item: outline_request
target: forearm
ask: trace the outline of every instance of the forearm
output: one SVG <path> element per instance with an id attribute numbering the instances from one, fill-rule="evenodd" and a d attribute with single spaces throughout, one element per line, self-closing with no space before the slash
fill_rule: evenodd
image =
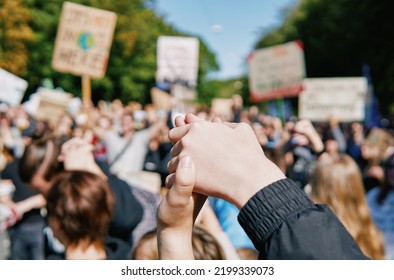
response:
<path id="1" fill-rule="evenodd" d="M 22 216 L 26 213 L 34 209 L 36 209 L 44 207 L 46 202 L 42 195 L 35 195 L 19 202 L 15 203 L 14 208 L 20 216 Z"/>
<path id="2" fill-rule="evenodd" d="M 218 197 L 224 199 L 235 205 L 239 209 L 243 208 L 250 198 L 260 191 L 263 187 L 267 186 L 279 180 L 286 178 L 282 171 L 273 163 L 269 159 L 264 156 L 258 156 L 253 159 L 245 160 L 238 171 L 238 176 L 233 176 L 241 179 L 238 181 L 233 180 L 232 189 L 235 191 L 229 191 L 228 193 L 229 197 Z M 244 188 L 238 187 L 242 185 L 248 186 Z"/>
<path id="3" fill-rule="evenodd" d="M 150 126 L 148 129 L 149 129 L 149 136 L 150 138 L 154 138 L 155 136 L 159 134 L 159 133 L 163 128 L 163 127 L 165 124 L 163 120 L 160 120 Z"/>
<path id="4" fill-rule="evenodd" d="M 324 149 L 324 144 L 320 137 L 317 133 L 313 133 L 312 135 L 308 135 L 308 137 L 310 141 L 312 150 L 316 153 L 321 153 Z"/>
<path id="5" fill-rule="evenodd" d="M 295 185 L 293 181 L 286 179 L 278 181 L 263 189 L 248 201 L 248 203 L 241 210 L 238 220 L 259 251 L 261 258 L 274 259 L 366 259 L 349 233 L 328 207 L 316 205 L 308 198 L 302 190 Z"/>

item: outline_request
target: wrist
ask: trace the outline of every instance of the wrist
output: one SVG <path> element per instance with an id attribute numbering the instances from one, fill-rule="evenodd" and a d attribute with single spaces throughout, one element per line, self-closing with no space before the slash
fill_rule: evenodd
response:
<path id="1" fill-rule="evenodd" d="M 236 191 L 232 193 L 230 199 L 229 197 L 229 202 L 233 203 L 239 210 L 247 203 L 249 199 L 253 196 L 259 191 L 265 187 L 279 180 L 286 178 L 282 171 L 272 162 L 264 156 L 253 167 L 248 169 L 249 170 L 244 170 L 243 180 L 239 182 L 239 185 L 234 187 Z"/>
<path id="2" fill-rule="evenodd" d="M 174 229 L 168 228 L 161 230 L 159 226 L 158 231 L 158 245 L 159 257 L 161 260 L 166 259 L 170 260 L 171 259 L 194 259 L 192 244 L 192 230 L 190 229 L 180 230 L 182 229 Z"/>

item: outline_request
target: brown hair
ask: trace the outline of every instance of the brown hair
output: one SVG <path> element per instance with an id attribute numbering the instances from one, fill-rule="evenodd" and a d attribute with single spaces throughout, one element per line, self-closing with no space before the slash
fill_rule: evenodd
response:
<path id="1" fill-rule="evenodd" d="M 193 227 L 192 241 L 193 253 L 196 260 L 224 260 L 225 258 L 224 253 L 220 244 L 215 238 L 215 237 L 206 230 L 198 226 Z"/>
<path id="2" fill-rule="evenodd" d="M 61 173 L 54 178 L 49 192 L 47 196 L 48 219 L 55 219 L 59 228 L 65 246 L 76 246 L 82 243 L 82 246 L 97 245 L 103 246 L 105 243 L 105 238 L 112 215 L 114 203 L 113 195 L 106 181 L 94 174 L 83 171 L 66 171 Z"/>
<path id="3" fill-rule="evenodd" d="M 224 260 L 225 256 L 221 246 L 219 242 L 207 231 L 201 227 L 195 226 L 192 232 L 192 244 L 193 252 L 195 260 Z M 133 251 L 133 259 L 138 259 L 142 252 L 146 259 L 153 260 L 159 260 L 158 250 L 157 243 L 157 234 L 156 230 L 147 233 L 139 240 Z M 144 250 L 148 249 L 149 251 L 140 252 L 139 250 Z"/>
<path id="4" fill-rule="evenodd" d="M 331 208 L 347 229 L 365 254 L 372 259 L 384 259 L 384 249 L 382 236 L 374 224 L 370 215 L 369 209 L 366 202 L 364 188 L 361 173 L 358 166 L 350 156 L 342 154 L 333 155 L 323 154 L 318 160 L 315 173 L 311 182 L 312 189 L 311 194 L 311 198 L 317 203 L 327 204 Z"/>
<path id="5" fill-rule="evenodd" d="M 158 248 L 157 243 L 157 233 L 156 228 L 155 230 L 145 233 L 137 243 L 132 253 L 132 259 L 137 260 L 159 260 Z"/>
<path id="6" fill-rule="evenodd" d="M 41 167 L 43 170 L 43 175 L 46 180 L 49 181 L 59 172 L 64 169 L 61 163 L 56 159 L 60 153 L 60 148 L 61 144 L 60 140 L 53 138 L 44 138 L 42 139 L 36 140 L 26 147 L 24 152 L 19 162 L 19 172 L 21 179 L 25 182 L 29 183 Z"/>

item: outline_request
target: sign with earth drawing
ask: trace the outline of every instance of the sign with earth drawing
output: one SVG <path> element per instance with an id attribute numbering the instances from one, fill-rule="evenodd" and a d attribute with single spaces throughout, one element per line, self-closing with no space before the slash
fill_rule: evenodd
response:
<path id="1" fill-rule="evenodd" d="M 52 67 L 59 72 L 65 72 L 81 76 L 86 75 L 93 78 L 101 78 L 105 75 L 116 22 L 116 14 L 112 12 L 68 2 L 64 2 L 60 18 L 52 61 Z"/>

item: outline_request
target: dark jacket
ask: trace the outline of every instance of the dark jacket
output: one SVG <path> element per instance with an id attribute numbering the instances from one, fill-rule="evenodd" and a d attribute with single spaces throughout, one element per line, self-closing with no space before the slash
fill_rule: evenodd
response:
<path id="1" fill-rule="evenodd" d="M 282 179 L 262 189 L 249 200 L 241 210 L 238 219 L 241 225 L 253 242 L 260 254 L 259 259 L 320 259 L 324 260 L 335 259 L 368 259 L 361 251 L 355 241 L 332 211 L 326 205 L 316 205 L 306 196 L 305 192 L 298 187 L 295 182 L 289 179 Z"/>
<path id="2" fill-rule="evenodd" d="M 128 243 L 131 249 L 133 244 L 132 235 L 133 231 L 141 221 L 143 217 L 143 207 L 131 191 L 131 187 L 124 181 L 113 175 L 108 175 L 108 182 L 112 191 L 114 195 L 115 201 L 115 205 L 113 214 L 109 230 L 109 235 L 113 237 L 119 238 Z"/>
<path id="3" fill-rule="evenodd" d="M 19 174 L 18 169 L 19 159 L 15 159 L 9 163 L 1 173 L 1 179 L 5 180 L 10 179 L 15 186 L 15 190 L 12 200 L 15 202 L 19 202 L 38 194 L 38 192 L 34 191 L 29 185 L 22 181 Z M 22 223 L 43 223 L 44 219 L 40 213 L 40 209 L 33 209 L 28 212 L 24 214 L 22 218 L 15 226 L 19 226 Z"/>

